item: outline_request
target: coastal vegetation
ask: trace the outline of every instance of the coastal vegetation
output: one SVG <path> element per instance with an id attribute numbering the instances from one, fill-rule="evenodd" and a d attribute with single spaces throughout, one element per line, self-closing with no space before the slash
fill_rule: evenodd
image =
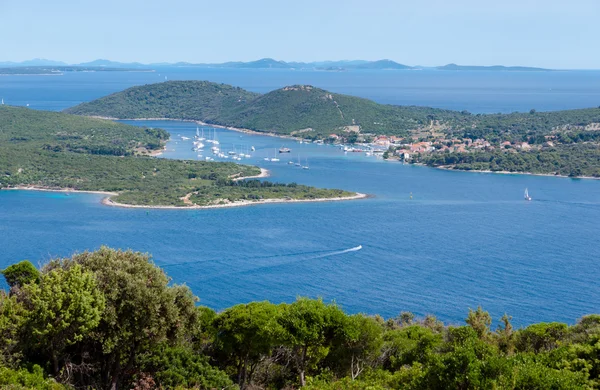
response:
<path id="1" fill-rule="evenodd" d="M 505 171 L 577 176 L 600 176 L 600 108 L 539 112 L 533 109 L 525 113 L 495 114 L 472 114 L 466 111 L 453 111 L 426 107 L 385 105 L 361 98 L 329 92 L 312 86 L 298 85 L 286 87 L 264 94 L 258 94 L 227 85 L 201 81 L 174 81 L 136 87 L 65 110 L 70 113 L 81 115 L 110 117 L 122 119 L 155 118 L 194 120 L 211 124 L 252 130 L 313 140 L 341 143 L 371 142 L 389 149 L 386 157 L 397 155 L 405 161 L 455 169 Z"/>
<path id="2" fill-rule="evenodd" d="M 351 196 L 355 194 L 338 190 L 318 189 L 306 186 L 272 184 L 257 185 L 233 179 L 260 175 L 261 171 L 256 167 L 239 164 L 165 159 L 150 157 L 149 154 L 162 150 L 169 135 L 165 130 L 130 126 L 106 120 L 4 106 L 0 106 L 0 188 L 29 187 L 45 189 L 63 189 L 83 191 L 101 191 L 117 193 L 112 199 L 115 203 L 146 206 L 169 206 L 220 205 L 238 201 L 253 202 L 276 198 L 283 200 L 292 199 L 314 199 Z"/>
<path id="3" fill-rule="evenodd" d="M 541 150 L 533 150 L 516 153 L 509 153 L 502 151 L 478 151 L 467 153 L 433 153 L 416 155 L 412 161 L 434 167 L 447 167 L 459 170 L 469 170 L 499 172 L 524 172 L 536 174 L 548 174 L 575 177 L 600 177 L 600 148 L 593 144 L 576 144 L 572 145 L 559 145 Z"/>
<path id="4" fill-rule="evenodd" d="M 431 315 L 420 318 L 409 312 L 401 312 L 394 318 L 346 313 L 337 303 L 301 297 L 290 303 L 253 302 L 236 305 L 220 312 L 198 305 L 198 299 L 186 285 L 173 284 L 165 272 L 154 264 L 148 254 L 103 248 L 51 260 L 38 270 L 28 261 L 17 262 L 2 271 L 9 290 L 0 292 L 0 387 L 15 389 L 289 389 L 300 388 L 325 390 L 358 389 L 592 389 L 600 387 L 600 315 L 587 315 L 572 325 L 556 322 L 532 324 L 518 329 L 513 327 L 510 316 L 504 315 L 493 328 L 491 315 L 480 307 L 468 310 L 464 324 L 446 325 Z"/>

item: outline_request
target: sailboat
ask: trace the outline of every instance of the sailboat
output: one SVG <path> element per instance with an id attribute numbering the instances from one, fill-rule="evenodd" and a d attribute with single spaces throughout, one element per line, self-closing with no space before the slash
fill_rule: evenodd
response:
<path id="1" fill-rule="evenodd" d="M 271 160 L 273 162 L 279 162 L 279 159 L 277 157 L 277 152 L 275 152 L 274 154 L 275 158 L 274 156 Z"/>
<path id="2" fill-rule="evenodd" d="M 203 141 L 205 140 L 203 132 L 204 129 L 202 129 L 202 136 L 200 136 L 200 131 L 198 127 L 197 126 L 195 139 L 198 141 Z"/>
<path id="3" fill-rule="evenodd" d="M 308 160 L 307 158 L 306 161 L 306 165 L 301 167 L 303 168 L 302 169 L 308 170 L 309 169 Z"/>
<path id="4" fill-rule="evenodd" d="M 301 166 L 299 154 L 298 156 L 298 162 L 294 164 L 295 166 L 299 167 Z"/>
<path id="5" fill-rule="evenodd" d="M 4 101 L 2 97 L 2 99 L 0 105 L 4 105 Z"/>
<path id="6" fill-rule="evenodd" d="M 531 201 L 532 199 L 529 194 L 528 191 L 527 187 L 525 190 L 524 197 L 524 199 L 527 201 Z"/>

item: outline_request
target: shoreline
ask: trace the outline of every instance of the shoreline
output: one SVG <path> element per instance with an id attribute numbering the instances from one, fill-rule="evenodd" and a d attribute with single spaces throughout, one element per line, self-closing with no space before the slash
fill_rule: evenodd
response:
<path id="1" fill-rule="evenodd" d="M 289 139 L 299 141 L 304 139 L 290 135 L 284 135 L 271 132 L 264 132 L 248 129 L 222 125 L 206 123 L 199 120 L 183 119 L 161 118 L 120 118 L 101 116 L 86 116 L 92 118 L 116 121 L 171 121 L 184 122 L 195 123 L 202 126 L 206 126 L 240 132 L 245 134 L 262 135 L 279 138 Z"/>
<path id="2" fill-rule="evenodd" d="M 248 179 L 265 178 L 270 176 L 270 171 L 264 168 L 260 167 L 257 167 L 261 170 L 260 174 L 252 176 L 240 177 L 229 177 L 234 181 L 239 181 Z"/>
<path id="3" fill-rule="evenodd" d="M 456 169 L 449 166 L 436 166 L 432 167 L 427 165 L 421 164 L 412 164 L 415 165 L 419 165 L 423 166 L 447 171 L 466 172 L 482 173 L 491 174 L 516 175 L 527 175 L 531 176 L 552 177 L 560 178 L 577 179 L 596 180 L 600 180 L 600 177 L 586 176 L 569 176 L 553 174 L 534 173 L 528 172 L 518 172 L 502 171 L 480 170 L 474 170 Z"/>
<path id="4" fill-rule="evenodd" d="M 51 192 L 74 193 L 81 193 L 98 194 L 112 196 L 120 195 L 116 192 L 104 191 L 82 190 L 75 190 L 68 188 L 51 188 L 40 186 L 23 185 L 19 185 L 14 187 L 10 187 L 0 188 L 0 190 L 19 190 L 32 191 Z"/>
<path id="5" fill-rule="evenodd" d="M 298 203 L 319 202 L 342 201 L 364 199 L 372 197 L 363 193 L 355 193 L 355 195 L 344 197 L 327 198 L 305 199 L 270 199 L 255 201 L 244 200 L 225 204 L 207 205 L 202 206 L 200 205 L 176 206 L 168 205 L 133 205 L 116 202 L 111 199 L 111 197 L 119 195 L 119 193 L 107 191 L 75 190 L 68 188 L 51 188 L 40 186 L 21 185 L 17 186 L 2 188 L 0 190 L 18 190 L 47 192 L 76 193 L 84 193 L 106 195 L 101 201 L 101 205 L 124 208 L 156 209 L 190 210 L 224 208 L 249 206 L 266 204 L 285 203 Z M 262 172 L 258 175 L 244 177 L 234 178 L 235 181 L 256 178 L 263 178 L 269 176 L 269 171 L 264 168 L 260 168 Z"/>
<path id="6" fill-rule="evenodd" d="M 188 120 L 165 118 L 147 118 L 121 119 L 112 117 L 94 116 L 89 117 L 108 120 L 153 121 L 174 121 L 196 123 L 203 126 L 207 126 L 240 132 L 248 134 L 269 136 L 274 137 L 294 140 L 299 141 L 304 139 L 289 135 L 282 135 L 270 132 L 261 132 L 253 130 L 220 125 L 211 124 L 196 120 Z M 600 180 L 600 177 L 582 176 L 578 176 L 574 177 L 562 175 L 548 174 L 525 172 L 496 171 L 486 170 L 474 170 L 456 169 L 446 166 L 430 166 L 420 163 L 410 163 L 408 164 L 423 166 L 430 168 L 452 171 L 463 172 L 489 173 L 502 174 L 512 174 L 538 176 L 578 179 L 583 179 Z M 163 153 L 166 149 L 165 145 L 165 149 L 152 156 L 157 156 Z"/>
<path id="7" fill-rule="evenodd" d="M 225 204 L 209 205 L 175 206 L 159 206 L 137 205 L 132 205 L 124 204 L 112 201 L 109 196 L 102 200 L 102 204 L 108 206 L 126 208 L 155 209 L 195 210 L 204 209 L 212 209 L 238 207 L 250 206 L 267 204 L 288 203 L 330 202 L 337 201 L 343 201 L 363 199 L 369 198 L 369 195 L 362 193 L 356 193 L 355 195 L 346 197 L 327 198 L 305 199 L 270 199 L 255 201 L 239 201 Z"/>

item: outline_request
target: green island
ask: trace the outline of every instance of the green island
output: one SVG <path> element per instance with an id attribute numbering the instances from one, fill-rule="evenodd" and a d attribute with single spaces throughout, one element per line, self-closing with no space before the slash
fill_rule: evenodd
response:
<path id="1" fill-rule="evenodd" d="M 163 150 L 169 135 L 165 130 L 130 126 L 111 121 L 52 112 L 39 111 L 2 105 L 0 109 L 0 188 L 22 188 L 71 190 L 78 191 L 107 192 L 114 196 L 104 202 L 111 205 L 157 207 L 219 207 L 278 201 L 306 201 L 340 199 L 348 199 L 361 196 L 355 193 L 339 190 L 315 188 L 294 183 L 282 184 L 256 180 L 243 181 L 239 179 L 261 176 L 261 171 L 258 167 L 228 163 L 162 159 L 150 156 Z"/>
<path id="2" fill-rule="evenodd" d="M 468 311 L 464 324 L 444 324 L 431 314 L 420 318 L 409 312 L 401 312 L 393 318 L 361 314 L 347 314 L 337 303 L 301 297 L 290 303 L 253 302 L 237 305 L 218 312 L 197 304 L 198 299 L 187 286 L 172 284 L 165 271 L 156 266 L 147 254 L 104 248 L 51 260 L 38 269 L 25 259 L 2 270 L 9 291 L 0 290 L 0 386 L 5 389 L 295 389 L 326 390 L 449 389 L 549 389 L 553 390 L 596 389 L 600 387 L 600 315 L 586 315 L 572 325 L 558 322 L 538 323 L 515 329 L 506 313 L 493 328 L 491 315 L 480 307 Z"/>
<path id="3" fill-rule="evenodd" d="M 533 109 L 526 113 L 496 114 L 472 114 L 466 111 L 455 111 L 425 107 L 384 105 L 362 98 L 329 92 L 312 86 L 298 85 L 286 87 L 264 94 L 253 93 L 237 87 L 203 81 L 171 81 L 162 83 L 139 86 L 70 108 L 66 112 L 79 115 L 127 119 L 160 118 L 199 121 L 209 124 L 334 143 L 360 143 L 384 150 L 386 158 L 453 169 L 516 172 L 582 177 L 600 177 L 600 108 L 539 112 Z"/>

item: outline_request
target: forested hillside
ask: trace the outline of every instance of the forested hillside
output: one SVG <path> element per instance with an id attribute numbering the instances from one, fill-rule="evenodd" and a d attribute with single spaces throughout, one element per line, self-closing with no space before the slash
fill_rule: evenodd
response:
<path id="1" fill-rule="evenodd" d="M 195 120 L 213 124 L 246 128 L 259 131 L 288 134 L 311 128 L 317 136 L 326 137 L 329 133 L 347 130 L 348 126 L 359 126 L 359 130 L 364 133 L 396 135 L 411 135 L 415 132 L 434 129 L 438 132 L 451 135 L 490 138 L 501 136 L 519 136 L 548 134 L 562 127 L 574 127 L 600 123 L 600 108 L 546 112 L 473 115 L 465 111 L 460 112 L 426 107 L 384 105 L 362 98 L 329 92 L 312 86 L 296 85 L 283 88 L 261 95 L 232 86 L 204 81 L 170 81 L 136 87 L 67 109 L 66 112 L 79 115 L 112 117 L 120 119 L 161 118 Z"/>

